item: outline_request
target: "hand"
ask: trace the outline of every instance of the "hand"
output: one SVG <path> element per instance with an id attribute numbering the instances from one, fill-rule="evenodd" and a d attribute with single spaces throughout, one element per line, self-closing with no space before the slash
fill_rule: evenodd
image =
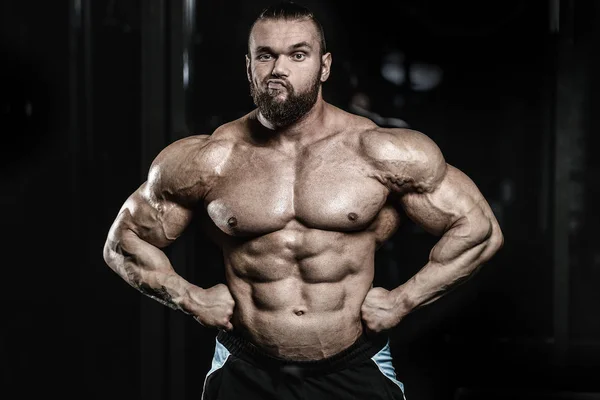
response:
<path id="1" fill-rule="evenodd" d="M 375 287 L 370 289 L 365 298 L 361 307 L 361 314 L 362 320 L 366 328 L 367 333 L 379 333 L 383 331 L 388 330 L 396 326 L 402 318 L 397 299 L 390 291 L 380 287 Z"/>
<path id="2" fill-rule="evenodd" d="M 212 327 L 229 331 L 233 330 L 233 326 L 230 321 L 235 306 L 235 302 L 227 286 L 223 284 L 218 284 L 206 290 L 198 288 L 201 292 L 191 293 L 191 296 L 194 297 L 197 305 L 196 310 L 194 310 L 194 318 L 202 325 L 206 327 Z"/>

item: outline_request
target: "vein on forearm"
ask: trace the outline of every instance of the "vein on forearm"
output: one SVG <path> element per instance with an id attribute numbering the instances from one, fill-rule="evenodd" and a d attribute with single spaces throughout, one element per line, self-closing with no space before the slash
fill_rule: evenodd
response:
<path id="1" fill-rule="evenodd" d="M 404 285 L 409 294 L 411 307 L 416 308 L 431 303 L 472 276 L 474 272 L 493 252 L 488 251 L 490 247 L 490 239 L 493 233 L 493 225 L 487 218 L 474 221 L 469 221 L 468 217 L 463 217 L 456 221 L 443 235 L 431 251 L 428 263 Z"/>
<path id="2" fill-rule="evenodd" d="M 130 285 L 146 295 L 173 309 L 181 309 L 176 300 L 180 277 L 176 275 L 167 257 L 162 250 L 140 239 L 133 230 L 125 228 L 118 242 L 112 242 L 114 268 Z"/>

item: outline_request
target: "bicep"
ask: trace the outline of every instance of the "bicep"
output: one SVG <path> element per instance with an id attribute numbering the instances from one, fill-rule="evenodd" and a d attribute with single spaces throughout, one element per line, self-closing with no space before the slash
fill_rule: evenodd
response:
<path id="1" fill-rule="evenodd" d="M 134 234 L 141 239 L 157 247 L 162 248 L 167 246 L 180 236 L 188 225 L 192 217 L 192 211 L 183 205 L 171 200 L 159 197 L 152 190 L 146 181 L 125 201 L 115 222 L 114 227 L 121 230 L 123 236 Z"/>
<path id="2" fill-rule="evenodd" d="M 467 237 L 475 239 L 487 238 L 491 233 L 492 225 L 496 221 L 487 202 L 473 181 L 460 170 L 448 164 L 444 176 L 434 190 L 421 193 L 410 192 L 403 195 L 400 201 L 402 207 L 409 218 L 429 233 L 439 236 L 453 228 L 453 235 Z"/>
<path id="3" fill-rule="evenodd" d="M 109 241 L 114 242 L 124 241 L 138 245 L 138 238 L 158 248 L 166 247 L 181 235 L 192 219 L 193 210 L 204 195 L 207 189 L 207 184 L 213 177 L 211 167 L 215 160 L 223 160 L 220 156 L 227 148 L 220 143 L 215 146 L 208 146 L 208 135 L 195 135 L 174 142 L 162 150 L 153 161 L 148 174 L 148 179 L 124 202 L 109 233 Z"/>

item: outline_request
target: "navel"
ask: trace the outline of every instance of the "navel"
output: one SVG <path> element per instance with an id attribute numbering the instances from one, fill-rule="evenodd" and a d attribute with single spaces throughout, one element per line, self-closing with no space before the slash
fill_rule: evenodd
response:
<path id="1" fill-rule="evenodd" d="M 227 222 L 228 226 L 233 227 L 237 226 L 237 219 L 234 217 L 230 217 Z"/>
<path id="2" fill-rule="evenodd" d="M 352 212 L 347 215 L 348 219 L 352 221 L 356 221 L 358 219 L 358 215 L 356 213 Z"/>
<path id="3" fill-rule="evenodd" d="M 301 316 L 305 314 L 306 313 L 306 309 L 303 307 L 299 307 L 294 310 L 293 311 L 296 316 Z"/>

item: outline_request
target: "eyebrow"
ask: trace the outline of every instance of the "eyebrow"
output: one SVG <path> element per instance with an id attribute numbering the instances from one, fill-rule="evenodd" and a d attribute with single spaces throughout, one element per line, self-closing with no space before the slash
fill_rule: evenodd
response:
<path id="1" fill-rule="evenodd" d="M 306 47 L 310 49 L 312 49 L 312 47 L 308 42 L 304 41 L 290 46 L 291 49 L 296 49 L 304 47 Z"/>
<path id="2" fill-rule="evenodd" d="M 305 47 L 311 50 L 312 50 L 312 46 L 307 42 L 303 41 L 290 46 L 288 48 L 294 50 Z M 255 51 L 258 53 L 259 52 L 267 52 L 272 53 L 273 49 L 269 46 L 258 46 Z"/>

